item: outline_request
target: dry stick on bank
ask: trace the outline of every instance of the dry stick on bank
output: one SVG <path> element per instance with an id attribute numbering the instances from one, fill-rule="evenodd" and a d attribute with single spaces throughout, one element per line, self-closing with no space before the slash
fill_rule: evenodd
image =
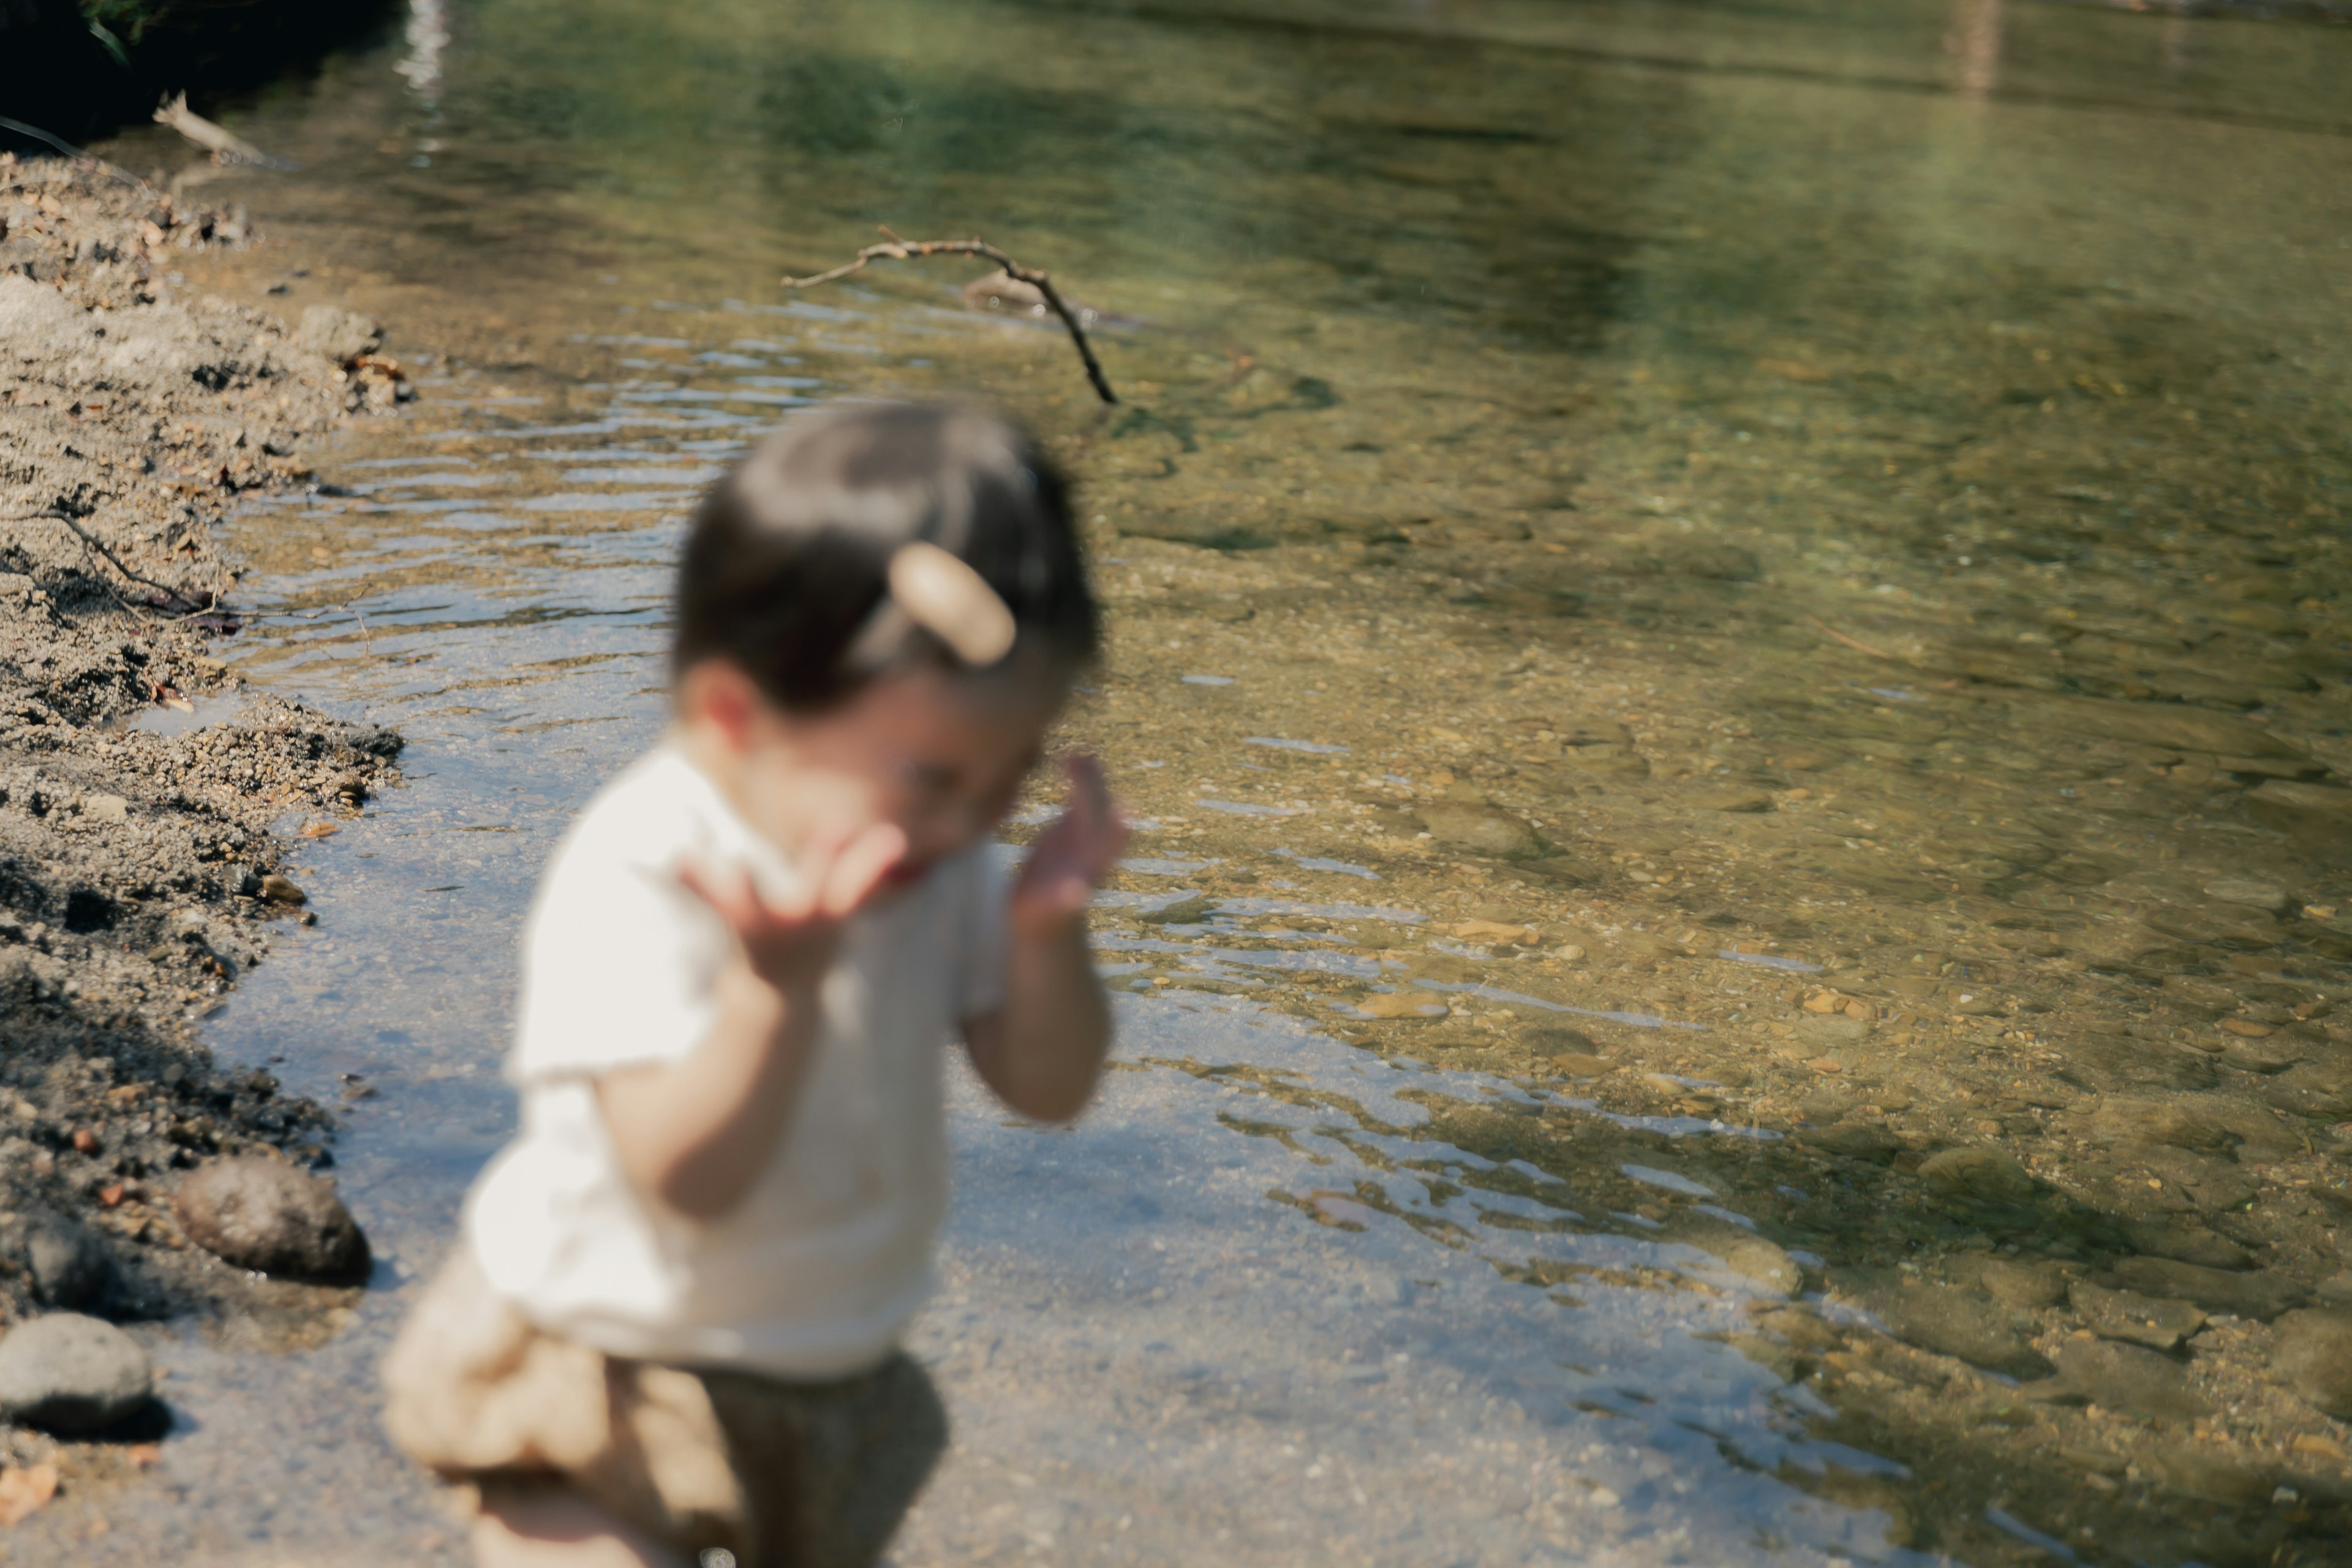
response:
<path id="1" fill-rule="evenodd" d="M 845 278 L 862 270 L 875 259 L 909 259 L 939 255 L 966 255 L 982 257 L 997 264 L 1008 277 L 1035 288 L 1046 304 L 1062 321 L 1082 360 L 1088 379 L 1103 404 L 1116 405 L 1120 402 L 1109 384 L 1075 313 L 1061 297 L 1045 272 L 1023 267 L 1003 252 L 976 237 L 969 240 L 906 241 L 884 225 L 885 242 L 862 248 L 852 261 L 814 275 L 798 278 L 787 276 L 781 280 L 786 287 L 798 289 Z"/>
<path id="2" fill-rule="evenodd" d="M 216 601 L 208 594 L 205 601 L 200 601 L 177 589 L 131 571 L 106 546 L 83 528 L 69 515 L 60 510 L 50 509 L 31 512 L 8 515 L 1 520 L 14 521 L 48 519 L 62 522 L 81 540 L 84 544 L 102 558 L 127 580 L 167 595 L 173 604 L 163 608 L 177 607 L 192 613 L 203 613 L 216 607 Z"/>

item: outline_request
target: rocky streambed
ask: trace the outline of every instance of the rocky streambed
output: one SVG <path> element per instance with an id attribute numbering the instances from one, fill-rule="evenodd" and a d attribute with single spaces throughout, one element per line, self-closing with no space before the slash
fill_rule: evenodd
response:
<path id="1" fill-rule="evenodd" d="M 160 1429 L 140 1349 L 112 1323 L 190 1315 L 235 1319 L 246 1332 L 294 1342 L 322 1333 L 364 1264 L 363 1243 L 322 1250 L 314 1215 L 308 1252 L 253 1239 L 281 1228 L 283 1199 L 332 1205 L 310 1173 L 331 1166 L 332 1111 L 280 1093 L 266 1066 L 215 1063 L 196 1041 L 196 1023 L 270 948 L 275 922 L 317 919 L 281 867 L 289 832 L 323 837 L 397 777 L 398 737 L 276 698 L 225 701 L 237 686 L 215 647 L 241 629 L 234 567 L 215 551 L 211 527 L 240 493 L 303 484 L 302 442 L 402 395 L 397 366 L 377 355 L 373 323 L 329 308 L 312 310 L 299 328 L 184 291 L 178 268 L 189 256 L 253 243 L 239 215 L 194 205 L 97 163 L 0 159 L 0 1519 L 39 1506 L 50 1493 L 141 1462 L 138 1447 L 72 1440 Z"/>

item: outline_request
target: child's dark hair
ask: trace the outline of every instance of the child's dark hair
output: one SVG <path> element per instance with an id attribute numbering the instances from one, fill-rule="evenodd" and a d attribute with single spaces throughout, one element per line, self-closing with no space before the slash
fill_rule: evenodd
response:
<path id="1" fill-rule="evenodd" d="M 893 554 L 917 541 L 940 546 L 971 566 L 1013 613 L 1016 656 L 1032 649 L 1076 665 L 1097 652 L 1101 622 L 1069 512 L 1066 483 L 1024 432 L 1002 416 L 958 404 L 845 405 L 796 416 L 712 485 L 693 519 L 677 580 L 673 667 L 678 674 L 712 657 L 736 663 L 779 708 L 809 713 L 840 704 L 882 670 L 925 658 L 961 668 L 950 647 L 886 603 Z"/>

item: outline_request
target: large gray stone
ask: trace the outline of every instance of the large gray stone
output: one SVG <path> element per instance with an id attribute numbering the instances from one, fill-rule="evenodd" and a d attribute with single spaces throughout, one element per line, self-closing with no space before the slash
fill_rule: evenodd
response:
<path id="1" fill-rule="evenodd" d="M 71 1436 L 97 1432 L 137 1412 L 152 1396 L 152 1373 L 146 1352 L 121 1330 L 100 1320 L 69 1312 L 55 1312 L 28 1321 L 0 1338 L 0 1417 Z"/>
<path id="2" fill-rule="evenodd" d="M 237 1267 L 269 1274 L 327 1280 L 356 1280 L 365 1276 L 369 1262 L 368 1244 L 330 1183 L 278 1160 L 252 1154 L 215 1160 L 187 1177 L 177 1194 L 176 1210 L 182 1227 L 197 1244 Z"/>
<path id="3" fill-rule="evenodd" d="M 2292 1311 L 2280 1321 L 2273 1364 L 2293 1392 L 2318 1410 L 2339 1420 L 2352 1420 L 2352 1311 L 2323 1309 Z"/>

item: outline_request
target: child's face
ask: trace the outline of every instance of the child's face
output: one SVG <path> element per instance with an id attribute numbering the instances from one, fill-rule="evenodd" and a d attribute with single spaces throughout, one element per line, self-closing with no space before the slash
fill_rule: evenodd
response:
<path id="1" fill-rule="evenodd" d="M 745 675 L 720 662 L 697 667 L 680 686 L 681 718 L 727 793 L 754 827 L 788 853 L 836 835 L 845 838 L 878 822 L 895 825 L 906 835 L 909 849 L 888 880 L 904 886 L 919 879 L 932 863 L 973 843 L 1004 818 L 1067 694 L 1066 671 L 1040 662 L 1025 669 L 974 677 L 928 666 L 879 677 L 840 709 L 814 717 L 791 716 L 767 701 Z"/>

